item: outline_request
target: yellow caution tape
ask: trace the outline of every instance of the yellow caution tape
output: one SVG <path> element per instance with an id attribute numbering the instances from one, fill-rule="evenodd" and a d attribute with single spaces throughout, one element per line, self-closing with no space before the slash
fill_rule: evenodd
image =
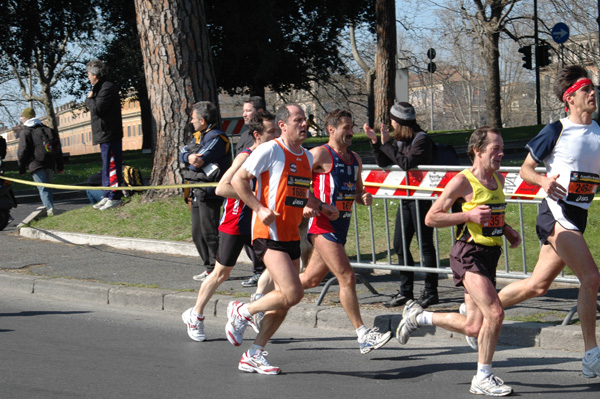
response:
<path id="1" fill-rule="evenodd" d="M 123 191 L 125 190 L 129 191 L 133 190 L 135 191 L 167 189 L 194 188 L 199 187 L 216 187 L 218 183 L 202 183 L 184 184 L 172 185 L 150 186 L 126 186 L 112 187 L 92 186 L 70 185 L 65 185 L 46 183 L 41 183 L 2 176 L 1 178 L 13 182 L 33 186 L 39 186 L 57 189 L 70 190 L 93 190 L 114 191 L 119 190 Z"/>

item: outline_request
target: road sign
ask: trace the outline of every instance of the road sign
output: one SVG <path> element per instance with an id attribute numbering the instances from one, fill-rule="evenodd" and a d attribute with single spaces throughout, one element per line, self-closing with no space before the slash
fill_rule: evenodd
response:
<path id="1" fill-rule="evenodd" d="M 431 48 L 427 51 L 427 57 L 431 60 L 432 60 L 436 57 L 436 53 L 435 49 Z"/>
<path id="2" fill-rule="evenodd" d="M 564 23 L 558 23 L 554 25 L 554 26 L 551 33 L 554 41 L 559 44 L 561 44 L 567 41 L 569 37 L 570 31 L 568 26 Z"/>

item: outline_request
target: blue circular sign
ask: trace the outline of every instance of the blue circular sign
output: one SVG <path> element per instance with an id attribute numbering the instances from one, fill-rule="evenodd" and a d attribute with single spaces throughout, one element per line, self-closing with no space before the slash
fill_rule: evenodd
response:
<path id="1" fill-rule="evenodd" d="M 557 23 L 552 29 L 551 35 L 552 34 L 553 39 L 556 43 L 561 44 L 567 41 L 568 40 L 570 31 L 568 26 L 564 23 Z"/>

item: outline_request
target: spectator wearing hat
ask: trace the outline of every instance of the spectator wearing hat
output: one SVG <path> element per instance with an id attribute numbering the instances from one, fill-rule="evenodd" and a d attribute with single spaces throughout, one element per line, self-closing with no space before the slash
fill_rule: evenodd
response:
<path id="1" fill-rule="evenodd" d="M 414 107 L 406 102 L 400 102 L 393 105 L 390 112 L 393 137 L 391 139 L 387 126 L 381 124 L 381 140 L 377 141 L 377 133 L 365 123 L 364 130 L 369 138 L 379 167 L 387 167 L 391 165 L 398 165 L 402 170 L 407 171 L 420 165 L 432 164 L 434 142 L 419 125 L 416 120 L 416 113 Z M 427 226 L 424 221 L 426 215 L 432 204 L 431 200 L 412 200 L 404 199 L 400 203 L 396 217 L 394 239 L 394 250 L 397 254 L 401 265 L 413 266 L 414 262 L 410 249 L 410 244 L 415 234 L 420 234 L 417 239 L 422 251 L 420 258 L 422 267 L 436 268 L 436 254 L 433 238 L 433 228 Z M 414 286 L 414 272 L 400 271 L 400 288 L 397 294 L 388 302 L 383 303 L 388 307 L 401 306 L 414 298 L 413 290 Z M 439 303 L 438 290 L 438 278 L 436 273 L 426 273 L 424 288 L 417 302 L 424 308 Z"/>
<path id="2" fill-rule="evenodd" d="M 36 118 L 35 110 L 30 107 L 23 109 L 20 119 L 24 126 L 19 135 L 19 143 L 17 153 L 17 158 L 20 176 L 24 176 L 27 170 L 30 172 L 35 182 L 42 183 L 51 183 L 55 168 L 60 175 L 64 170 L 64 165 L 60 141 L 59 137 L 55 130 L 43 125 L 41 121 Z M 53 191 L 50 187 L 37 186 L 41 200 L 46 209 L 48 217 L 54 215 Z"/>

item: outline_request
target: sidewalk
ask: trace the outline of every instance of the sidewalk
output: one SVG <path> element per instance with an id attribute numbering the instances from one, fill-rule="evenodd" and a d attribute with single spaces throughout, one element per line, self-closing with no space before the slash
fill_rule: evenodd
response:
<path id="1" fill-rule="evenodd" d="M 25 269 L 18 255 L 3 262 L 0 278 L 0 289 L 18 290 L 38 295 L 118 306 L 132 306 L 180 313 L 194 304 L 199 283 L 191 278 L 205 269 L 198 266 L 197 253 L 193 244 L 132 239 L 38 230 L 26 227 L 20 229 L 20 237 L 15 237 L 15 243 L 5 243 L 10 246 L 36 243 L 48 260 L 31 259 L 25 275 L 8 269 Z M 577 288 L 572 285 L 556 284 L 545 297 L 532 299 L 507 310 L 499 345 L 527 347 L 531 346 L 582 352 L 583 342 L 579 325 L 560 326 L 561 322 L 576 303 Z M 286 322 L 306 328 L 342 329 L 353 335 L 352 327 L 339 303 L 337 286 L 333 285 L 321 307 L 315 305 L 323 286 L 308 290 L 302 302 L 290 310 Z M 366 277 L 379 293 L 373 294 L 358 282 L 357 287 L 363 319 L 367 326 L 375 325 L 384 331 L 395 330 L 400 320 L 401 308 L 387 309 L 380 304 L 396 292 L 398 285 L 396 277 L 381 271 Z M 240 283 L 252 274 L 249 260 L 243 255 L 228 281 L 222 285 L 207 307 L 207 313 L 225 320 L 227 305 L 235 296 L 247 301 L 254 288 L 243 288 Z M 440 304 L 430 307 L 434 311 L 458 311 L 464 291 L 455 287 L 450 279 L 442 278 L 439 284 Z M 420 328 L 414 336 L 450 337 L 465 341 L 463 336 L 432 327 Z M 86 258 L 101 256 L 104 267 L 87 266 Z M 422 287 L 422 280 L 417 273 L 415 292 L 416 297 Z M 499 289 L 511 281 L 498 281 Z M 543 320 L 533 324 L 527 320 Z M 50 261 L 62 256 L 65 260 Z M 54 244 L 47 241 L 55 241 L 63 244 Z"/>

